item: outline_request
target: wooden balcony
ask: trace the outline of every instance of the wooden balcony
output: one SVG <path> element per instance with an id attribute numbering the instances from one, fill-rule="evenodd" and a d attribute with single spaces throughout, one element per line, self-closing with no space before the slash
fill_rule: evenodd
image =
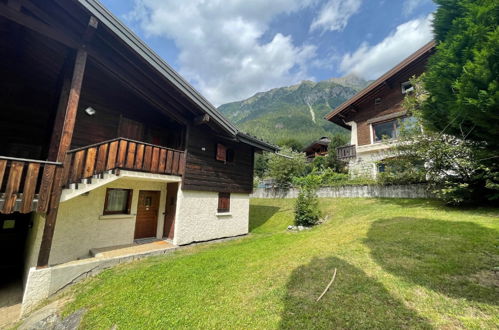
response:
<path id="1" fill-rule="evenodd" d="M 346 145 L 344 146 L 338 147 L 336 150 L 338 159 L 341 160 L 347 161 L 348 160 L 356 157 L 356 145 Z"/>
<path id="2" fill-rule="evenodd" d="M 185 160 L 185 152 L 181 151 L 124 138 L 119 138 L 80 148 L 71 150 L 67 154 L 64 166 L 63 182 L 66 187 L 73 183 L 78 183 L 85 179 L 90 179 L 96 175 L 100 175 L 108 171 L 120 169 L 161 174 L 175 175 L 179 176 L 183 175 Z"/>
<path id="3" fill-rule="evenodd" d="M 6 157 L 0 156 L 0 213 L 8 214 L 13 212 L 28 213 L 34 211 L 45 213 L 47 212 L 51 189 L 53 184 L 56 169 L 62 167 L 61 163 Z"/>

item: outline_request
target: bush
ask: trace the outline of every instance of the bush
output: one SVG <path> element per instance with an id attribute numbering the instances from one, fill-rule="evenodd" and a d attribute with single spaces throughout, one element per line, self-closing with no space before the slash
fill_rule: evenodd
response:
<path id="1" fill-rule="evenodd" d="M 305 171 L 306 163 L 304 154 L 295 152 L 288 148 L 282 148 L 279 154 L 269 154 L 267 175 L 273 179 L 277 187 L 285 189 L 290 187 L 295 177 L 299 177 L 303 175 Z"/>
<path id="2" fill-rule="evenodd" d="M 321 216 L 321 212 L 319 208 L 319 201 L 316 192 L 320 182 L 320 176 L 312 174 L 296 180 L 300 187 L 300 191 L 295 206 L 295 225 L 300 226 L 313 226 L 319 223 Z"/>
<path id="3" fill-rule="evenodd" d="M 377 183 L 384 185 L 402 185 L 423 183 L 426 182 L 426 173 L 423 162 L 408 156 L 403 155 L 401 156 L 383 160 L 377 164 L 384 167 L 384 172 L 380 172 L 377 177 Z"/>
<path id="4" fill-rule="evenodd" d="M 349 179 L 349 175 L 345 173 L 338 173 L 329 168 L 324 171 L 323 172 L 321 176 L 321 186 L 329 186 L 336 185 L 343 182 L 347 182 Z"/>

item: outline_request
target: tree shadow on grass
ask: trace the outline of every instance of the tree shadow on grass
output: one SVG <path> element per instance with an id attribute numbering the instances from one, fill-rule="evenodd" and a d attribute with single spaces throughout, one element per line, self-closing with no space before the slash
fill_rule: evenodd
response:
<path id="1" fill-rule="evenodd" d="M 249 228 L 250 232 L 259 227 L 265 224 L 274 214 L 278 212 L 280 208 L 275 206 L 255 205 L 250 205 Z"/>
<path id="2" fill-rule="evenodd" d="M 499 277 L 492 269 L 499 264 L 499 233 L 495 230 L 486 228 L 470 222 L 457 222 L 418 218 L 399 217 L 379 220 L 373 223 L 368 233 L 368 238 L 364 241 L 370 249 L 373 257 L 378 264 L 391 273 L 428 288 L 454 298 L 462 298 L 496 305 L 499 304 Z"/>
<path id="3" fill-rule="evenodd" d="M 390 295 L 383 285 L 368 276 L 361 270 L 338 258 L 331 257 L 321 259 L 315 258 L 308 264 L 294 270 L 287 285 L 287 291 L 280 325 L 280 329 L 369 329 L 412 328 L 427 329 L 431 328 L 426 319 L 421 317 Z M 331 279 L 336 267 L 337 273 L 335 280 L 330 288 L 320 301 L 316 301 Z"/>

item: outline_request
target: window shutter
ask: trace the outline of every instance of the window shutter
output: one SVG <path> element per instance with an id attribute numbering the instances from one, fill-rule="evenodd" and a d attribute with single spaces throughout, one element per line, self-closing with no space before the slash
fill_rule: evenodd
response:
<path id="1" fill-rule="evenodd" d="M 217 144 L 216 159 L 217 161 L 221 161 L 225 162 L 226 160 L 226 148 L 225 146 L 221 144 Z"/>
<path id="2" fill-rule="evenodd" d="M 230 193 L 224 193 L 220 192 L 219 194 L 218 207 L 218 211 L 219 213 L 226 212 L 230 212 Z"/>

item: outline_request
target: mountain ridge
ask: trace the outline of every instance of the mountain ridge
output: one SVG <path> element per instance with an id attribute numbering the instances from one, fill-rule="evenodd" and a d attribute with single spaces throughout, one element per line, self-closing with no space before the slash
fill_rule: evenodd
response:
<path id="1" fill-rule="evenodd" d="M 274 88 L 264 92 L 259 92 L 244 100 L 227 103 L 218 107 L 219 111 L 235 124 L 242 130 L 274 143 L 278 143 L 284 140 L 294 139 L 303 144 L 307 143 L 322 136 L 331 136 L 337 134 L 348 134 L 345 129 L 323 119 L 325 115 L 365 87 L 370 83 L 354 75 L 350 75 L 343 77 L 330 79 L 317 82 L 306 80 L 294 85 Z"/>

